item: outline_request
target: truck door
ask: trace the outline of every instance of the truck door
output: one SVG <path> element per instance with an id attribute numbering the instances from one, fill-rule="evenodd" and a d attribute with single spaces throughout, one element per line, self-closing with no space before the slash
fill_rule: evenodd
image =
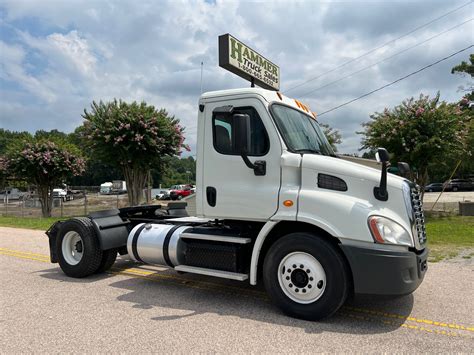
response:
<path id="1" fill-rule="evenodd" d="M 204 153 L 202 205 L 203 206 L 204 217 L 253 220 L 264 220 L 269 218 L 276 212 L 278 205 L 278 196 L 280 185 L 280 162 L 282 147 L 274 125 L 263 103 L 255 98 L 229 100 L 224 102 L 209 103 L 205 105 Z M 253 169 L 248 168 L 239 154 L 233 151 L 232 139 L 233 135 L 233 123 L 232 116 L 214 113 L 214 108 L 226 105 L 233 105 L 233 113 L 242 113 L 250 116 L 249 153 L 249 160 L 253 163 L 257 160 L 264 160 L 267 168 L 264 176 L 256 176 Z"/>

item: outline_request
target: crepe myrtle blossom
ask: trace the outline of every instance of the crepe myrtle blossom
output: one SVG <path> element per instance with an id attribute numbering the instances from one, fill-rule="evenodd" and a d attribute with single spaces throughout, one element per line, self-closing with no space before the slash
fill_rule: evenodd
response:
<path id="1" fill-rule="evenodd" d="M 36 185 L 42 207 L 42 212 L 44 217 L 51 217 L 51 212 L 53 195 L 52 190 L 65 181 L 68 177 L 80 175 L 85 171 L 85 162 L 83 158 L 75 152 L 73 147 L 63 146 L 50 141 L 38 141 L 31 143 L 25 143 L 21 149 L 9 154 L 8 159 L 8 170 L 10 175 L 23 178 L 29 183 Z"/>
<path id="2" fill-rule="evenodd" d="M 151 169 L 159 169 L 162 163 L 162 157 L 179 155 L 184 151 L 190 151 L 189 146 L 185 143 L 184 128 L 176 118 L 163 109 L 158 110 L 154 107 L 144 102 L 139 103 L 135 102 L 127 103 L 121 100 L 114 100 L 110 102 L 93 102 L 90 110 L 85 110 L 83 115 L 84 121 L 82 133 L 86 143 L 97 157 L 105 161 L 111 162 L 122 169 L 128 187 L 129 202 L 133 205 L 139 204 L 142 197 L 142 191 L 147 181 Z"/>

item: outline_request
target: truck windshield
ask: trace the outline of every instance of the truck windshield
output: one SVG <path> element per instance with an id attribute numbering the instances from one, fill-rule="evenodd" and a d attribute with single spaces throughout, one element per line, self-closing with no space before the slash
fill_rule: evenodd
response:
<path id="1" fill-rule="evenodd" d="M 332 156 L 336 156 L 326 137 L 315 119 L 297 110 L 290 107 L 277 104 L 273 104 L 270 109 L 280 132 L 289 150 L 296 153 L 311 153 Z"/>

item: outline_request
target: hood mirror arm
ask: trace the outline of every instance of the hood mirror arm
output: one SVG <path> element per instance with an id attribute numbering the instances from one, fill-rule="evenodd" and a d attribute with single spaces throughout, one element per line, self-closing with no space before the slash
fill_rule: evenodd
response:
<path id="1" fill-rule="evenodd" d="M 387 180 L 387 172 L 389 157 L 387 150 L 383 148 L 378 148 L 377 155 L 376 153 L 377 160 L 381 162 L 382 164 L 381 174 L 380 185 L 375 187 L 373 191 L 375 198 L 381 201 L 388 201 Z"/>

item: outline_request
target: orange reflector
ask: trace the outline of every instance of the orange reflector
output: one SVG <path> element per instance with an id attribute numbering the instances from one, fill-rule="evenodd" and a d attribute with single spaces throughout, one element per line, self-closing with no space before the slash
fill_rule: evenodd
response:
<path id="1" fill-rule="evenodd" d="M 284 206 L 287 207 L 292 207 L 293 205 L 293 201 L 291 200 L 285 200 L 283 203 Z"/>
<path id="2" fill-rule="evenodd" d="M 385 242 L 379 231 L 378 227 L 377 226 L 377 217 L 370 217 L 369 222 L 370 229 L 373 235 L 374 239 L 378 242 L 383 244 Z"/>
<path id="3" fill-rule="evenodd" d="M 315 118 L 313 119 L 317 119 L 317 114 L 315 112 L 311 112 L 313 117 Z"/>
<path id="4" fill-rule="evenodd" d="M 300 107 L 301 109 L 301 103 L 299 101 L 295 99 L 294 102 L 295 100 L 295 102 L 299 109 Z"/>
<path id="5" fill-rule="evenodd" d="M 282 99 L 282 95 L 278 92 L 277 91 L 277 96 L 278 96 L 281 101 Z"/>

